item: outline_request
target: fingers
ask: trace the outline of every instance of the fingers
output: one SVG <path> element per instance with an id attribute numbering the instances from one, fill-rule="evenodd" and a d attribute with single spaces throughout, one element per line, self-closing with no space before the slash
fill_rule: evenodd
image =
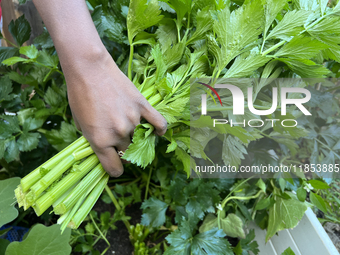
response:
<path id="1" fill-rule="evenodd" d="M 108 148 L 98 149 L 94 149 L 94 151 L 98 157 L 103 167 L 108 174 L 112 177 L 118 177 L 123 174 L 124 170 L 123 165 L 120 158 L 117 153 L 116 149 L 113 147 L 106 147 Z"/>
<path id="2" fill-rule="evenodd" d="M 157 111 L 145 100 L 146 102 L 142 111 L 142 117 L 144 118 L 151 124 L 155 127 L 155 131 L 157 135 L 161 136 L 164 135 L 167 130 L 167 122 L 163 116 Z"/>

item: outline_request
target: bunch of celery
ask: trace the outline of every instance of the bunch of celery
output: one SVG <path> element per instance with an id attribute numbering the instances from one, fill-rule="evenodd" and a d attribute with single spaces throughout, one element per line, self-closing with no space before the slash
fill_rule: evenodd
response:
<path id="1" fill-rule="evenodd" d="M 58 223 L 62 225 L 60 229 L 64 230 L 67 226 L 71 228 L 78 228 L 90 211 L 101 194 L 107 183 L 109 177 L 104 170 L 90 146 L 88 141 L 83 136 L 33 171 L 22 179 L 20 184 L 15 191 L 15 195 L 20 208 L 23 206 L 25 210 L 32 206 L 38 216 L 45 212 L 52 205 L 54 213 L 60 216 Z"/>

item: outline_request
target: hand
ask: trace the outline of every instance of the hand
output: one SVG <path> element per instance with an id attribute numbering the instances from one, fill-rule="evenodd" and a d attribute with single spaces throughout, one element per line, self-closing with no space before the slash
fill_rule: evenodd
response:
<path id="1" fill-rule="evenodd" d="M 121 72 L 105 49 L 103 53 L 94 54 L 94 56 L 76 60 L 64 71 L 67 84 L 69 102 L 77 128 L 82 131 L 84 136 L 90 143 L 104 168 L 111 176 L 118 177 L 123 173 L 123 167 L 122 162 L 117 153 L 118 150 L 124 151 L 128 148 L 135 128 L 140 122 L 141 118 L 145 118 L 148 122 L 154 126 L 157 134 L 162 136 L 166 131 L 167 124 L 163 116 L 155 110 L 127 77 Z"/>
<path id="2" fill-rule="evenodd" d="M 92 20 L 85 1 L 81 0 L 61 0 L 55 1 L 33 0 L 54 42 L 66 80 L 70 105 L 77 127 L 82 131 L 85 138 L 89 141 L 105 170 L 112 176 L 119 177 L 123 172 L 122 163 L 118 155 L 117 150 L 125 151 L 130 144 L 135 126 L 139 124 L 142 117 L 154 126 L 158 135 L 163 135 L 166 131 L 167 124 L 165 119 L 151 106 L 127 77 L 118 68 L 102 43 Z"/>

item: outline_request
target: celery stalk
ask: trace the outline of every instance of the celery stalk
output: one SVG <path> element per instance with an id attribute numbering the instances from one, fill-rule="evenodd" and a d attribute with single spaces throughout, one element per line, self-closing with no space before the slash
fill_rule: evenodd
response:
<path id="1" fill-rule="evenodd" d="M 91 210 L 96 202 L 99 198 L 103 191 L 108 181 L 109 177 L 109 175 L 104 175 L 99 182 L 91 192 L 72 219 L 68 226 L 74 229 L 78 228 L 83 221 Z"/>
<path id="2" fill-rule="evenodd" d="M 94 152 L 90 146 L 88 147 L 78 151 L 74 152 L 73 155 L 76 160 L 80 160 L 94 153 Z"/>
<path id="3" fill-rule="evenodd" d="M 95 155 L 91 155 L 76 168 L 80 170 L 76 170 L 71 172 L 59 181 L 52 189 L 48 191 L 41 197 L 36 201 L 33 207 L 37 215 L 39 216 L 51 206 L 55 202 L 68 190 L 79 181 L 94 167 L 99 163 L 99 158 Z"/>
<path id="4" fill-rule="evenodd" d="M 40 171 L 41 168 L 50 169 L 54 168 L 59 162 L 70 154 L 76 149 L 84 144 L 89 142 L 83 137 L 81 137 L 78 139 L 63 150 L 44 163 L 34 170 L 29 174 L 23 178 L 21 180 L 21 184 L 23 192 L 27 192 L 32 185 L 33 185 L 42 177 Z"/>
<path id="5" fill-rule="evenodd" d="M 106 173 L 101 164 L 98 164 L 95 168 L 91 170 L 91 172 L 86 175 L 69 194 L 58 204 L 54 207 L 54 213 L 58 215 L 60 215 L 64 214 L 72 208 L 84 193 L 88 190 L 92 190 L 93 189 L 89 187 L 95 186 L 99 181 L 105 173 Z"/>
<path id="6" fill-rule="evenodd" d="M 40 194 L 45 190 L 55 181 L 60 177 L 61 177 L 63 173 L 69 169 L 76 161 L 73 155 L 69 155 L 64 159 L 56 166 L 51 170 L 43 177 L 30 188 L 30 192 L 27 194 L 26 198 L 29 202 L 33 202 L 36 201 Z"/>

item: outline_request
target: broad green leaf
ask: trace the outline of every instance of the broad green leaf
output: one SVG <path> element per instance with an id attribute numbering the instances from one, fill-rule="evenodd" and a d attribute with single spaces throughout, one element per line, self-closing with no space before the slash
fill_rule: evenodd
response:
<path id="1" fill-rule="evenodd" d="M 97 5 L 92 14 L 92 18 L 99 34 L 102 37 L 106 36 L 111 40 L 117 42 L 123 42 L 127 39 L 123 32 L 124 26 L 123 28 L 122 24 L 115 19 L 115 15 L 104 13 L 102 5 Z"/>
<path id="2" fill-rule="evenodd" d="M 186 14 L 191 11 L 192 0 L 171 0 L 168 2 L 172 8 L 176 11 L 177 17 L 177 22 L 180 27 L 182 22 L 182 21 L 185 15 Z"/>
<path id="3" fill-rule="evenodd" d="M 308 30 L 310 33 L 318 35 L 319 34 L 340 34 L 340 17 L 335 16 L 331 16 L 324 19 L 309 29 Z"/>
<path id="4" fill-rule="evenodd" d="M 303 26 L 307 19 L 310 13 L 310 12 L 303 10 L 295 10 L 288 12 L 284 17 L 278 24 L 269 34 L 266 39 L 267 40 L 271 38 L 279 38 L 285 40 L 289 40 L 291 35 L 292 36 L 296 35 L 303 30 Z"/>
<path id="5" fill-rule="evenodd" d="M 5 255 L 5 250 L 6 252 L 7 247 L 10 243 L 10 242 L 9 240 L 0 238 L 0 255 Z"/>
<path id="6" fill-rule="evenodd" d="M 199 229 L 199 232 L 202 233 L 210 230 L 214 228 L 218 227 L 218 222 L 217 217 L 213 214 L 207 214 L 207 216 L 205 217 L 203 222 Z"/>
<path id="7" fill-rule="evenodd" d="M 136 127 L 132 140 L 132 141 L 122 158 L 144 168 L 154 160 L 155 154 L 155 135 L 153 132 L 154 129 L 152 125 L 148 124 L 147 126 L 141 124 Z"/>
<path id="8" fill-rule="evenodd" d="M 172 19 L 168 18 L 163 18 L 160 22 L 160 23 L 156 32 L 157 38 L 162 47 L 162 53 L 172 45 L 177 42 L 177 33 L 176 24 Z"/>
<path id="9" fill-rule="evenodd" d="M 244 159 L 244 154 L 247 154 L 247 151 L 241 141 L 235 137 L 230 135 L 226 135 L 223 141 L 222 158 L 225 165 L 229 165 L 238 167 L 240 164 L 242 159 Z"/>
<path id="10" fill-rule="evenodd" d="M 5 140 L 5 149 L 4 156 L 5 160 L 9 163 L 15 160 L 18 160 L 19 158 L 19 149 L 14 136 L 13 136 Z"/>
<path id="11" fill-rule="evenodd" d="M 307 205 L 304 203 L 297 200 L 293 198 L 288 200 L 280 197 L 276 196 L 276 200 L 273 206 L 269 210 L 269 217 L 266 238 L 266 242 L 276 233 L 281 230 L 289 228 L 294 228 L 302 218 L 304 214 L 307 209 Z"/>
<path id="12" fill-rule="evenodd" d="M 217 19 L 214 23 L 213 30 L 217 35 L 217 39 L 221 46 L 220 50 L 217 45 L 210 49 L 215 57 L 218 61 L 220 70 L 239 54 L 242 49 L 249 44 L 257 40 L 258 36 L 262 33 L 264 20 L 264 11 L 260 0 L 256 0 L 243 5 L 230 14 L 228 6 L 222 11 L 217 13 Z"/>
<path id="13" fill-rule="evenodd" d="M 265 26 L 264 33 L 266 34 L 269 28 L 275 19 L 277 15 L 284 7 L 287 3 L 289 1 L 285 0 L 268 0 L 266 1 L 265 10 Z"/>
<path id="14" fill-rule="evenodd" d="M 11 178 L 4 180 L 0 180 L 0 198 L 1 196 L 0 205 L 0 228 L 4 225 L 12 221 L 18 216 L 18 212 L 16 208 L 14 207 L 15 201 L 15 196 L 14 191 L 16 188 L 20 183 L 20 178 L 18 177 L 13 177 L 15 178 Z"/>
<path id="15" fill-rule="evenodd" d="M 128 38 L 131 45 L 136 35 L 140 32 L 147 28 L 157 24 L 164 16 L 160 16 L 161 10 L 159 10 L 158 0 L 152 0 L 148 1 L 146 0 L 130 0 L 129 10 L 127 18 Z"/>
<path id="16" fill-rule="evenodd" d="M 19 62 L 26 62 L 30 61 L 24 58 L 14 56 L 14 57 L 9 58 L 3 61 L 2 60 L 2 64 L 9 66 L 13 65 Z"/>
<path id="17" fill-rule="evenodd" d="M 36 47 L 33 45 L 29 45 L 31 46 L 24 46 L 20 48 L 19 52 L 24 55 L 31 59 L 35 59 L 38 55 L 38 51 Z"/>
<path id="18" fill-rule="evenodd" d="M 192 35 L 187 42 L 187 44 L 191 43 L 197 40 L 202 39 L 202 37 L 204 37 L 207 32 L 207 31 L 211 30 L 213 25 L 213 21 L 212 16 L 209 10 L 209 7 L 207 7 L 202 10 L 203 11 L 199 10 L 197 13 L 196 18 L 196 29 L 194 33 Z"/>
<path id="19" fill-rule="evenodd" d="M 191 246 L 191 254 L 200 255 L 212 254 L 229 255 L 233 254 L 232 250 L 231 250 L 229 242 L 225 239 L 223 238 L 225 235 L 222 230 L 217 230 L 219 229 L 215 228 L 214 229 L 204 232 L 194 236 Z"/>
<path id="20" fill-rule="evenodd" d="M 23 127 L 23 131 L 26 132 L 38 129 L 39 128 L 43 125 L 44 121 L 43 119 L 38 119 L 30 117 L 26 118 L 28 119 L 24 119 Z"/>
<path id="21" fill-rule="evenodd" d="M 301 60 L 285 59 L 281 58 L 277 60 L 279 60 L 287 64 L 288 67 L 297 74 L 303 78 L 320 78 L 330 73 L 330 71 L 322 65 L 315 64 L 313 61 L 309 60 L 299 59 Z"/>
<path id="22" fill-rule="evenodd" d="M 170 103 L 165 105 L 161 103 L 154 108 L 161 113 L 163 117 L 167 120 L 168 124 L 171 124 L 177 121 L 182 115 L 186 105 L 188 104 L 189 99 L 187 96 L 183 96 L 185 97 L 180 98 Z"/>
<path id="23" fill-rule="evenodd" d="M 188 177 L 190 176 L 191 172 L 191 167 L 193 160 L 189 154 L 184 150 L 181 148 L 177 146 L 175 150 L 175 154 L 177 158 L 177 159 L 183 163 L 183 168 L 184 172 L 186 172 Z"/>
<path id="24" fill-rule="evenodd" d="M 236 58 L 233 64 L 227 72 L 223 77 L 230 78 L 243 78 L 251 76 L 258 68 L 264 66 L 267 62 L 271 60 L 271 58 L 265 56 L 259 55 L 251 55 L 246 58 L 240 56 Z"/>
<path id="25" fill-rule="evenodd" d="M 19 54 L 19 49 L 14 47 L 0 47 L 0 66 L 1 66 L 3 61 L 14 56 L 18 56 Z"/>
<path id="26" fill-rule="evenodd" d="M 304 202 L 305 201 L 307 196 L 307 192 L 303 187 L 299 187 L 297 190 L 296 195 L 297 193 L 297 198 L 302 202 Z"/>
<path id="27" fill-rule="evenodd" d="M 295 255 L 295 254 L 291 248 L 290 247 L 286 249 L 281 255 Z"/>
<path id="28" fill-rule="evenodd" d="M 318 53 L 322 50 L 327 49 L 329 46 L 317 40 L 310 37 L 295 36 L 290 42 L 285 45 L 277 52 L 275 54 L 276 57 L 287 57 L 293 59 L 308 59 L 312 58 Z"/>
<path id="29" fill-rule="evenodd" d="M 160 227 L 164 224 L 166 219 L 165 214 L 168 207 L 169 206 L 165 203 L 157 199 L 157 198 L 152 197 L 142 203 L 141 207 L 143 210 L 142 220 L 141 223 L 146 226 L 156 227 Z"/>
<path id="30" fill-rule="evenodd" d="M 327 213 L 327 209 L 324 199 L 319 195 L 313 192 L 310 192 L 310 199 L 313 204 L 320 210 L 325 213 Z"/>
<path id="31" fill-rule="evenodd" d="M 322 181 L 318 180 L 309 180 L 308 183 L 311 184 L 314 189 L 327 189 L 331 188 L 328 184 Z"/>
<path id="32" fill-rule="evenodd" d="M 18 147 L 20 151 L 30 151 L 36 148 L 39 142 L 40 137 L 41 137 L 39 133 L 23 132 L 25 133 L 21 134 L 17 142 Z"/>
<path id="33" fill-rule="evenodd" d="M 259 179 L 258 180 L 256 184 L 256 186 L 260 188 L 262 190 L 264 191 L 262 192 L 266 192 L 266 185 L 262 179 L 261 178 Z"/>
<path id="34" fill-rule="evenodd" d="M 54 55 L 49 54 L 46 50 L 42 50 L 41 52 L 40 50 L 36 60 L 38 62 L 41 64 L 48 66 L 52 68 L 56 68 L 57 67 L 59 63 L 59 59 L 57 55 L 56 54 Z"/>
<path id="35" fill-rule="evenodd" d="M 7 101 L 12 100 L 15 96 L 15 94 L 11 94 L 12 90 L 13 90 L 12 86 L 12 82 L 10 80 L 8 76 L 3 76 L 5 77 L 1 77 L 0 80 L 1 85 L 0 88 L 0 104 L 2 100 L 3 101 Z"/>
<path id="36" fill-rule="evenodd" d="M 31 32 L 31 28 L 29 23 L 26 19 L 24 15 L 23 15 L 14 21 L 12 20 L 9 25 L 8 29 L 19 46 L 20 46 L 30 38 Z"/>
<path id="37" fill-rule="evenodd" d="M 247 234 L 245 239 L 241 239 L 237 245 L 233 250 L 235 254 L 236 255 L 247 255 L 251 252 L 248 251 L 250 251 L 254 254 L 259 254 L 259 248 L 258 250 L 259 244 L 258 246 L 257 241 L 253 240 L 255 239 L 255 233 L 254 229 L 251 229 L 248 234 Z"/>
<path id="38" fill-rule="evenodd" d="M 296 5 L 298 9 L 306 10 L 309 11 L 313 11 L 320 7 L 319 6 L 318 1 L 320 0 L 294 0 L 294 2 Z"/>
<path id="39" fill-rule="evenodd" d="M 245 238 L 245 233 L 243 227 L 243 223 L 241 219 L 235 214 L 231 213 L 229 213 L 226 218 L 222 219 L 221 220 L 221 226 L 225 234 L 228 236 L 236 238 Z"/>
<path id="40" fill-rule="evenodd" d="M 63 149 L 74 141 L 78 138 L 77 134 L 77 130 L 76 127 L 71 124 L 65 123 L 67 122 L 63 122 L 62 121 L 60 130 L 53 129 L 44 133 L 44 135 L 47 139 L 50 144 L 57 150 L 59 151 Z"/>
<path id="41" fill-rule="evenodd" d="M 20 242 L 12 242 L 8 247 L 6 251 L 6 255 L 45 255 L 49 254 L 58 255 L 67 255 L 71 254 L 71 247 L 69 244 L 71 230 L 67 228 L 62 235 L 58 224 L 47 227 L 41 224 L 37 224 L 32 228 L 27 237 L 24 241 Z"/>
<path id="42" fill-rule="evenodd" d="M 19 126 L 19 122 L 17 116 L 1 115 L 0 118 L 0 139 L 5 139 L 9 137 L 13 134 L 21 131 Z"/>
<path id="43" fill-rule="evenodd" d="M 165 251 L 164 255 L 170 255 L 174 254 L 183 255 L 193 254 L 198 255 L 217 254 L 222 255 L 232 255 L 233 253 L 231 249 L 228 240 L 224 239 L 225 235 L 222 230 L 218 230 L 218 227 L 205 232 L 199 234 L 192 237 L 190 228 L 184 228 L 183 225 L 180 229 L 175 231 L 166 237 L 167 241 L 172 245 Z"/>
<path id="44" fill-rule="evenodd" d="M 271 205 L 271 201 L 270 197 L 266 197 L 268 198 L 265 198 L 261 200 L 256 204 L 255 209 L 256 210 L 262 210 L 270 206 Z"/>

